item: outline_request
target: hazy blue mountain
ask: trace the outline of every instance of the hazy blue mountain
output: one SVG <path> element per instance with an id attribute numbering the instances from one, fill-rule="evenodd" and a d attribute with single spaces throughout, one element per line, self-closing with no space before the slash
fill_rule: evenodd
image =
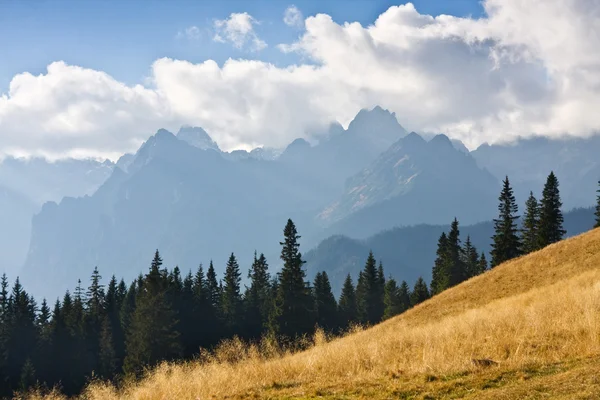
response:
<path id="1" fill-rule="evenodd" d="M 359 238 L 364 238 L 384 229 L 423 223 L 436 224 L 450 220 L 455 216 L 466 223 L 473 223 L 490 219 L 494 215 L 500 182 L 488 172 L 479 168 L 471 156 L 455 148 L 449 139 L 444 135 L 437 135 L 428 142 L 414 132 L 395 143 L 367 167 L 346 181 L 345 193 L 323 210 L 318 217 L 320 222 L 329 225 L 328 232 L 345 234 Z"/>
<path id="2" fill-rule="evenodd" d="M 43 202 L 60 200 L 64 196 L 80 196 L 93 193 L 100 184 L 105 181 L 112 171 L 113 166 L 112 162 L 100 162 L 93 160 L 76 160 L 70 159 L 53 162 L 38 158 L 26 159 L 7 157 L 0 164 L 0 219 L 2 223 L 0 227 L 0 251 L 3 255 L 3 261 L 0 267 L 0 273 L 6 272 L 13 277 L 24 262 L 30 244 L 31 226 L 31 220 L 34 214 L 40 211 Z"/>
<path id="3" fill-rule="evenodd" d="M 594 136 L 586 139 L 578 138 L 566 138 L 555 140 L 540 137 L 520 140 L 513 144 L 497 145 L 483 145 L 471 153 L 481 167 L 486 169 L 500 179 L 507 175 L 514 187 L 519 203 L 523 204 L 531 189 L 539 199 L 548 174 L 553 170 L 559 179 L 561 195 L 565 208 L 584 207 L 592 205 L 595 199 L 593 194 L 597 188 L 597 183 L 600 178 L 600 159 L 598 155 L 600 148 L 600 136 Z"/>
<path id="4" fill-rule="evenodd" d="M 399 281 L 406 280 L 411 286 L 420 275 L 429 282 L 437 248 L 437 241 L 442 232 L 449 230 L 449 225 L 420 225 L 396 228 L 381 232 L 362 240 L 340 235 L 335 235 L 324 240 L 317 246 L 305 254 L 308 275 L 312 279 L 317 272 L 327 271 L 335 293 L 339 294 L 345 276 L 350 272 L 355 284 L 359 272 L 364 266 L 369 250 L 373 251 L 377 259 L 383 262 L 386 273 Z M 460 227 L 461 238 L 464 242 L 468 234 L 479 251 L 485 251 L 488 261 L 494 222 L 489 221 Z M 573 236 L 591 229 L 594 223 L 593 208 L 580 208 L 565 213 L 565 227 L 568 236 Z"/>
<path id="5" fill-rule="evenodd" d="M 177 138 L 186 142 L 191 145 L 200 149 L 205 150 L 211 149 L 216 151 L 220 151 L 220 149 L 216 142 L 212 139 L 204 129 L 200 127 L 182 126 L 177 134 Z"/>

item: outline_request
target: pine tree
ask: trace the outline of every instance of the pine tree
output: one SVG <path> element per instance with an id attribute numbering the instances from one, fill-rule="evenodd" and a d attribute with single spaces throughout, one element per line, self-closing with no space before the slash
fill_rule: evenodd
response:
<path id="1" fill-rule="evenodd" d="M 350 274 L 348 274 L 344 282 L 342 290 L 339 301 L 339 311 L 340 323 L 342 328 L 346 328 L 357 321 L 357 305 L 355 289 Z"/>
<path id="2" fill-rule="evenodd" d="M 448 241 L 446 233 L 442 233 L 438 241 L 438 245 L 436 253 L 436 258 L 432 272 L 431 291 L 432 295 L 440 293 L 449 287 L 450 287 L 450 266 L 451 262 L 449 258 Z"/>
<path id="3" fill-rule="evenodd" d="M 547 179 L 546 183 L 543 190 L 540 206 L 540 213 L 538 237 L 538 246 L 541 248 L 561 240 L 566 232 L 563 228 L 563 217 L 561 209 L 562 205 L 560 198 L 559 187 L 559 183 L 554 173 L 552 171 Z"/>
<path id="4" fill-rule="evenodd" d="M 600 227 L 600 181 L 598 181 L 599 188 L 596 192 L 598 193 L 596 201 L 597 201 L 597 203 L 595 209 L 595 218 L 596 216 L 594 228 L 596 228 Z"/>
<path id="5" fill-rule="evenodd" d="M 495 232 L 492 238 L 492 267 L 521 255 L 521 244 L 519 236 L 517 234 L 518 230 L 516 220 L 520 217 L 517 215 L 518 207 L 507 176 L 503 182 L 503 188 L 499 197 L 499 215 L 498 219 L 494 219 L 494 226 Z"/>
<path id="6" fill-rule="evenodd" d="M 476 247 L 472 245 L 470 238 L 468 235 L 462 252 L 463 260 L 463 264 L 465 265 L 466 275 L 467 278 L 470 278 L 479 274 L 479 256 Z"/>
<path id="7" fill-rule="evenodd" d="M 280 243 L 282 247 L 281 256 L 283 266 L 279 274 L 279 282 L 274 312 L 271 325 L 271 330 L 286 338 L 294 338 L 312 332 L 315 323 L 314 304 L 309 285 L 305 281 L 306 273 L 303 267 L 304 262 L 300 253 L 298 240 L 300 237 L 292 220 L 288 219 L 284 232 L 284 241 Z"/>
<path id="8" fill-rule="evenodd" d="M 419 304 L 428 299 L 429 299 L 430 295 L 426 284 L 422 277 L 419 277 L 415 283 L 414 288 L 411 294 L 411 306 L 415 306 Z"/>
<path id="9" fill-rule="evenodd" d="M 242 299 L 240 289 L 241 275 L 236 257 L 232 252 L 226 266 L 221 304 L 221 310 L 224 323 L 230 334 L 235 332 L 239 327 L 242 316 Z"/>
<path id="10" fill-rule="evenodd" d="M 264 255 L 262 252 L 258 258 L 255 250 L 253 262 L 248 274 L 250 281 L 250 286 L 247 290 L 245 296 L 245 309 L 247 337 L 254 339 L 260 338 L 265 329 L 268 327 L 268 315 L 270 308 L 270 275 L 268 271 L 268 264 Z"/>
<path id="11" fill-rule="evenodd" d="M 385 286 L 384 301 L 385 306 L 383 318 L 385 320 L 399 314 L 404 311 L 403 308 L 402 301 L 400 297 L 400 291 L 395 280 L 390 277 L 386 282 Z"/>
<path id="12" fill-rule="evenodd" d="M 332 332 L 337 330 L 339 326 L 338 314 L 337 309 L 338 305 L 332 292 L 330 281 L 326 272 L 319 272 L 315 278 L 313 288 L 315 303 L 315 308 L 318 326 L 329 332 Z"/>
<path id="13" fill-rule="evenodd" d="M 534 196 L 532 191 L 525 204 L 526 210 L 523 219 L 523 223 L 521 231 L 522 243 L 522 249 L 524 254 L 528 254 L 539 249 L 538 230 L 540 209 L 536 198 Z"/>
<path id="14" fill-rule="evenodd" d="M 145 277 L 140 290 L 137 294 L 135 308 L 127 334 L 126 347 L 126 356 L 124 362 L 124 371 L 128 374 L 137 375 L 142 372 L 143 367 L 156 365 L 158 362 L 177 358 L 181 351 L 179 339 L 179 333 L 175 329 L 177 319 L 171 305 L 168 301 L 168 279 L 160 268 L 163 262 L 157 249 L 148 274 Z"/>
<path id="15" fill-rule="evenodd" d="M 399 288 L 399 296 L 401 307 L 401 312 L 403 312 L 407 310 L 411 307 L 411 298 L 410 300 L 411 293 L 408 285 L 406 281 L 402 281 L 402 282 Z"/>

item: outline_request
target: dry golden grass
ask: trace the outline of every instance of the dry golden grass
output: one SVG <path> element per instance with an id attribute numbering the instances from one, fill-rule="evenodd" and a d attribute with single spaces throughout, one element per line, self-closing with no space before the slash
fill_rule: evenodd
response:
<path id="1" fill-rule="evenodd" d="M 129 384 L 118 390 L 111 386 L 99 383 L 91 385 L 83 395 L 87 399 L 144 399 L 291 398 L 539 398 L 600 398 L 600 314 L 600 229 L 549 247 L 539 252 L 507 263 L 445 292 L 397 317 L 371 328 L 331 341 L 319 333 L 312 348 L 297 354 L 285 353 L 267 343 L 257 347 L 246 347 L 237 341 L 225 343 L 214 356 L 203 361 L 172 365 L 165 364 L 152 371 L 141 382 Z M 488 368 L 474 367 L 472 359 L 491 358 L 500 364 Z"/>

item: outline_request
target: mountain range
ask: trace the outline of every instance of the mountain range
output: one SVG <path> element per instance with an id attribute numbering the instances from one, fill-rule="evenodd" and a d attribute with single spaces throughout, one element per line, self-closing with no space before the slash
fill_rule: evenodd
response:
<path id="1" fill-rule="evenodd" d="M 555 142 L 548 140 L 544 151 L 527 153 L 529 148 L 537 148 L 533 141 L 521 141 L 512 145 L 485 145 L 471 152 L 460 142 L 439 134 L 427 140 L 415 132 L 408 133 L 391 112 L 376 106 L 373 110 L 361 110 L 346 129 L 334 122 L 313 144 L 298 138 L 283 150 L 264 148 L 247 151 L 223 152 L 203 128 L 184 126 L 175 134 L 163 129 L 156 132 L 133 154 L 125 155 L 115 163 L 100 164 L 106 174 L 90 181 L 73 181 L 82 191 L 51 198 L 32 219 L 29 249 L 20 274 L 29 289 L 38 295 L 52 297 L 75 285 L 77 277 L 85 281 L 96 265 L 106 278 L 113 274 L 130 280 L 145 270 L 154 251 L 158 248 L 166 262 L 187 271 L 213 259 L 218 274 L 223 272 L 226 259 L 232 251 L 237 255 L 243 270 L 249 266 L 255 250 L 265 253 L 273 269 L 279 268 L 279 243 L 285 221 L 292 217 L 299 229 L 303 251 L 314 249 L 306 254 L 308 271 L 327 270 L 337 277 L 357 269 L 368 248 L 373 248 L 385 262 L 387 270 L 410 282 L 420 275 L 427 276 L 434 255 L 437 238 L 446 225 L 456 216 L 482 250 L 487 250 L 490 235 L 490 220 L 495 217 L 501 180 L 507 173 L 515 184 L 520 205 L 530 189 L 538 195 L 548 172 L 553 168 L 561 181 L 566 208 L 593 205 L 595 188 L 591 186 L 597 166 L 590 147 L 599 145 L 597 138 Z M 587 224 L 568 231 L 577 234 Z"/>

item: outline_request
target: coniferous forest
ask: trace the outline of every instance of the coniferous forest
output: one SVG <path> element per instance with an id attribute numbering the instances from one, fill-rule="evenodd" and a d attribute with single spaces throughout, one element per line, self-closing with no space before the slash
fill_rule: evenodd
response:
<path id="1" fill-rule="evenodd" d="M 269 268 L 269 263 L 263 254 L 255 253 L 252 265 L 247 269 L 241 267 L 233 253 L 229 257 L 223 276 L 217 276 L 212 262 L 193 271 L 182 272 L 178 267 L 167 269 L 157 249 L 151 260 L 148 270 L 131 283 L 112 276 L 105 286 L 100 272 L 96 267 L 86 283 L 79 281 L 75 289 L 50 305 L 45 299 L 38 303 L 20 283 L 18 278 L 11 284 L 5 274 L 0 281 L 0 397 L 10 397 L 16 392 L 36 387 L 40 389 L 57 387 L 67 395 L 78 394 L 91 379 L 113 380 L 139 377 L 145 369 L 163 361 L 188 360 L 198 356 L 201 349 L 208 351 L 224 339 L 238 337 L 245 341 L 258 341 L 266 335 L 291 348 L 301 349 L 298 339 L 313 332 L 318 327 L 333 335 L 344 333 L 353 325 L 371 325 L 396 315 L 459 283 L 488 270 L 487 257 L 473 246 L 470 236 L 461 240 L 459 221 L 454 219 L 449 230 L 440 236 L 430 285 L 421 277 L 410 287 L 406 281 L 399 282 L 385 274 L 384 265 L 369 252 L 363 269 L 357 277 L 346 276 L 339 299 L 333 295 L 329 278 L 325 271 L 317 273 L 313 282 L 308 282 L 299 243 L 300 235 L 291 219 L 285 225 L 281 247 L 281 268 L 277 273 Z M 552 172 L 548 177 L 540 202 L 530 193 L 521 218 L 508 177 L 504 181 L 500 195 L 490 262 L 491 267 L 559 241 L 564 235 L 558 179 Z M 597 197 L 596 227 L 600 225 L 600 196 Z M 242 285 L 243 273 L 247 276 L 247 285 Z"/>

